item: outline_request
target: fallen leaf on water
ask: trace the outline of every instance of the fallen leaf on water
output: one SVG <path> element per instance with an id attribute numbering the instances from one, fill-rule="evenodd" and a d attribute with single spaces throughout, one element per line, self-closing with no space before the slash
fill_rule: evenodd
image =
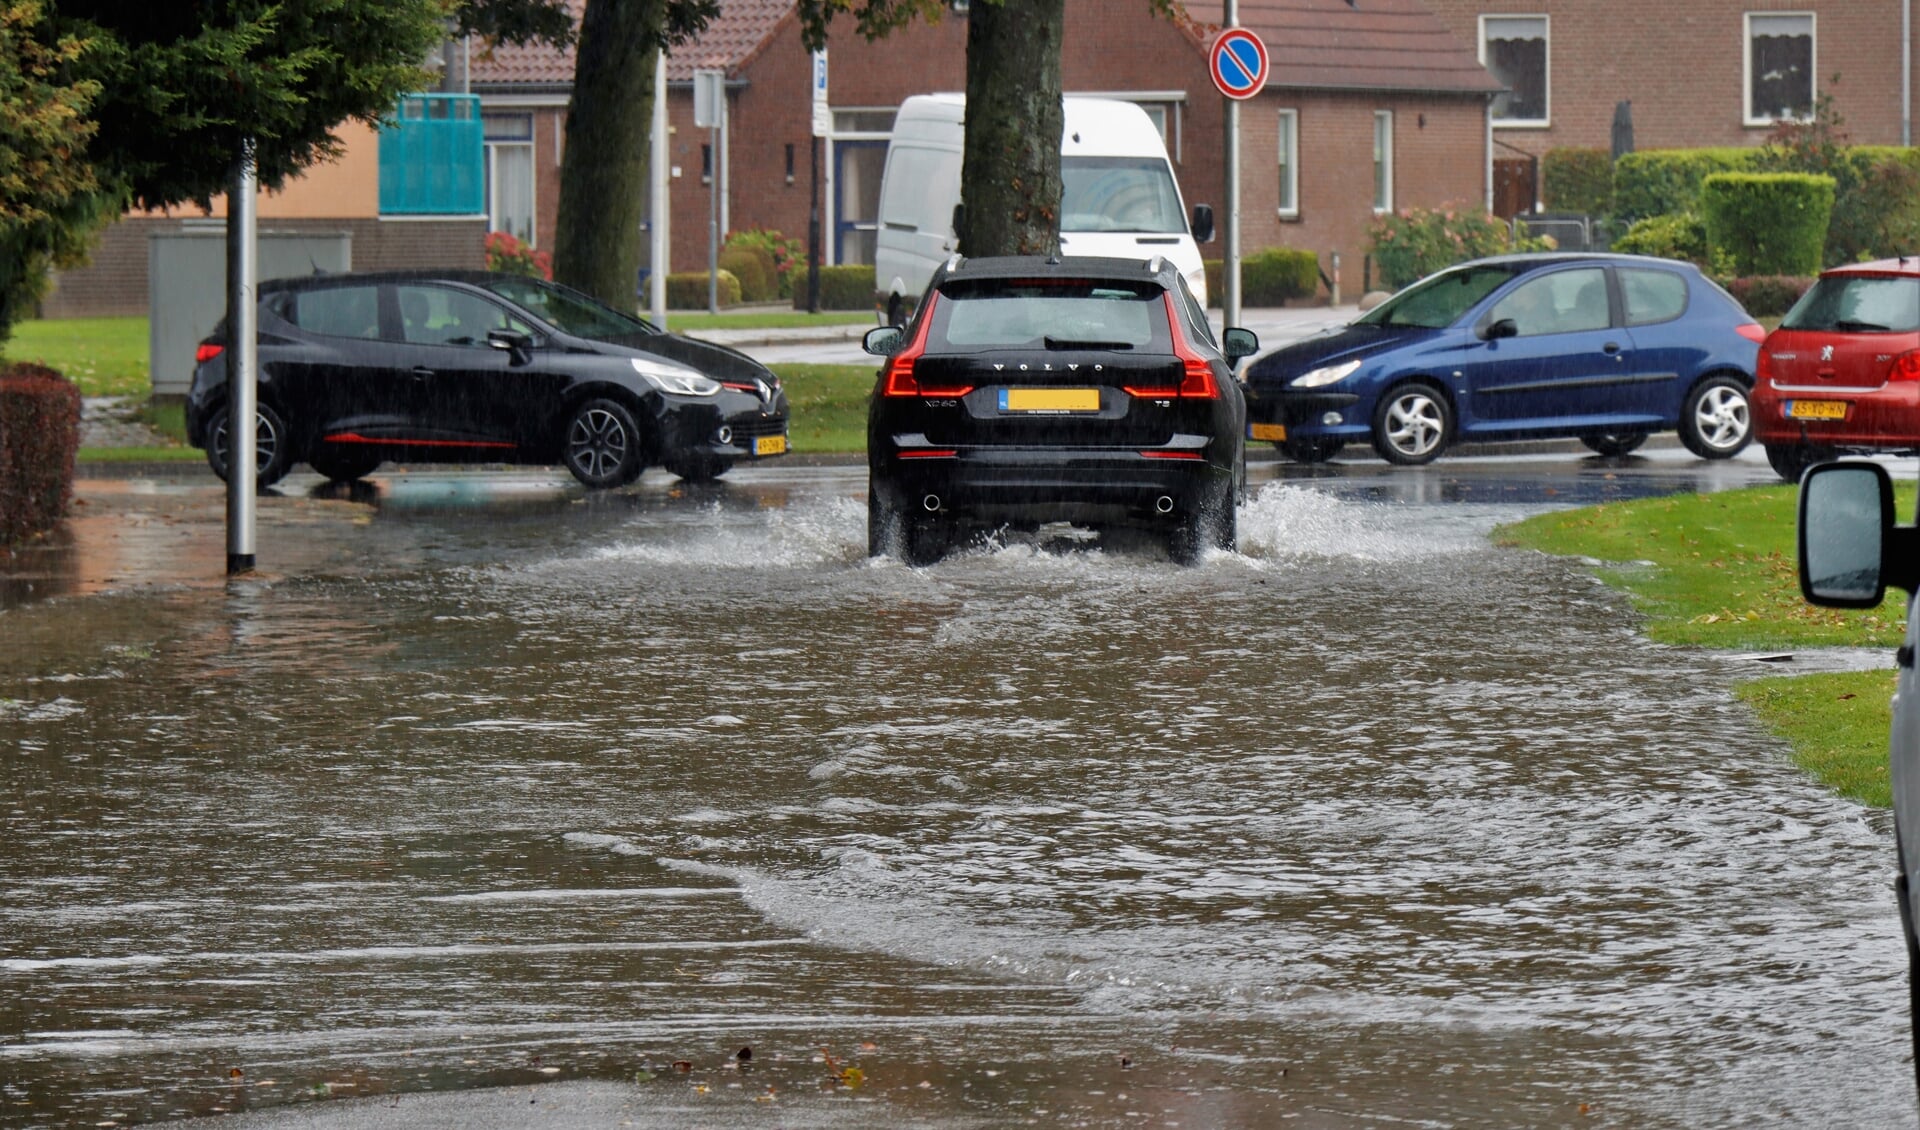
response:
<path id="1" fill-rule="evenodd" d="M 229 1079 L 237 1081 L 244 1078 L 244 1071 L 237 1066 L 230 1069 L 228 1073 Z"/>
<path id="2" fill-rule="evenodd" d="M 844 1069 L 840 1074 L 840 1081 L 845 1085 L 851 1088 L 858 1088 L 864 1081 L 864 1073 L 860 1068 L 851 1066 Z"/>
<path id="3" fill-rule="evenodd" d="M 682 1073 L 690 1073 L 693 1066 L 691 1062 L 686 1060 L 676 1060 L 672 1065 L 675 1070 Z"/>

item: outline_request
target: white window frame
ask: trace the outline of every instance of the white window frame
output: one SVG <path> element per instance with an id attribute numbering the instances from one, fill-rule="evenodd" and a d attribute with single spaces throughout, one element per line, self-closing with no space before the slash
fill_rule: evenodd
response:
<path id="1" fill-rule="evenodd" d="M 1299 112 L 1293 108 L 1282 108 L 1277 111 L 1277 156 L 1283 163 L 1284 175 L 1278 179 L 1278 216 L 1295 220 L 1300 214 L 1299 179 Z"/>
<path id="2" fill-rule="evenodd" d="M 1374 175 L 1373 210 L 1376 215 L 1388 214 L 1394 210 L 1393 150 L 1394 146 L 1394 112 L 1390 110 L 1375 110 L 1374 115 L 1373 143 L 1374 155 Z"/>
<path id="3" fill-rule="evenodd" d="M 1818 99 L 1818 46 L 1819 38 L 1816 12 L 1809 10 L 1771 10 L 1743 12 L 1741 51 L 1743 64 L 1741 97 L 1743 124 L 1750 127 L 1768 127 L 1779 121 L 1806 121 L 1811 119 L 1812 110 Z M 1789 119 L 1756 116 L 1753 105 L 1753 21 L 1755 17 L 1802 17 L 1807 20 L 1812 49 L 1809 62 L 1809 115 L 1803 118 Z"/>
<path id="4" fill-rule="evenodd" d="M 528 186 L 529 230 L 523 242 L 529 247 L 536 247 L 539 212 L 537 199 L 539 174 L 534 155 L 534 115 L 529 111 L 524 114 L 525 134 L 483 140 L 485 188 L 485 205 L 489 230 L 508 230 L 498 226 L 500 207 L 498 150 L 505 148 L 524 149 L 527 155 L 527 167 L 530 174 Z M 482 104 L 482 122 L 490 115 L 500 118 L 515 116 L 499 109 Z"/>
<path id="5" fill-rule="evenodd" d="M 1545 45 L 1543 63 L 1543 102 L 1544 116 L 1538 119 L 1490 118 L 1493 128 L 1543 129 L 1552 127 L 1552 39 L 1551 16 L 1543 13 L 1489 13 L 1478 16 L 1478 59 L 1484 67 L 1487 63 L 1487 24 L 1489 20 L 1539 20 L 1543 30 L 1542 40 Z"/>

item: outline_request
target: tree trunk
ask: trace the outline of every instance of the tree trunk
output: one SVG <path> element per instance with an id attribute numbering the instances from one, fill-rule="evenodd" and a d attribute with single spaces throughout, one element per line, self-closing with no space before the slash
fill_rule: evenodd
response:
<path id="1" fill-rule="evenodd" d="M 976 0 L 969 9 L 966 57 L 966 119 L 962 177 L 964 212 L 959 248 L 967 256 L 1058 254 L 1061 194 L 1060 153 L 1063 126 L 1061 55 L 1065 0 Z"/>
<path id="2" fill-rule="evenodd" d="M 587 0 L 581 23 L 574 78 L 566 122 L 554 251 L 554 277 L 622 310 L 634 311 L 642 242 L 641 226 L 646 208 L 648 138 L 651 122 L 655 55 L 665 21 L 665 0 Z"/>

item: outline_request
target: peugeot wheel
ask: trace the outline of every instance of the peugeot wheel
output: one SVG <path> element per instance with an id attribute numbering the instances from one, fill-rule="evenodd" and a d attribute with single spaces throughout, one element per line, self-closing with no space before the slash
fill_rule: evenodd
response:
<path id="1" fill-rule="evenodd" d="M 1594 452 L 1604 457 L 1615 457 L 1625 455 L 1639 448 L 1648 439 L 1648 432 L 1623 432 L 1598 435 L 1580 436 L 1580 442 Z"/>
<path id="2" fill-rule="evenodd" d="M 1408 383 L 1395 387 L 1378 401 L 1372 424 L 1372 444 L 1382 458 L 1397 465 L 1423 465 L 1437 458 L 1449 442 L 1452 425 L 1451 411 L 1444 397 L 1432 385 Z"/>
<path id="3" fill-rule="evenodd" d="M 568 420 L 563 442 L 563 459 L 570 472 L 588 489 L 606 489 L 626 485 L 637 479 L 645 468 L 642 434 L 632 413 L 621 403 L 607 399 L 592 399 L 581 404 Z"/>
<path id="4" fill-rule="evenodd" d="M 279 481 L 289 469 L 287 426 L 280 415 L 269 404 L 257 404 L 255 434 L 255 475 L 257 488 L 265 488 Z M 229 427 L 229 407 L 223 406 L 213 414 L 208 427 L 207 460 L 212 471 L 224 481 L 228 476 L 230 442 Z"/>
<path id="5" fill-rule="evenodd" d="M 1781 478 L 1797 485 L 1806 469 L 1816 463 L 1828 461 L 1834 457 L 1834 452 L 1829 449 L 1806 445 L 1786 445 L 1764 444 L 1763 448 L 1770 465 Z"/>
<path id="6" fill-rule="evenodd" d="M 1707 459 L 1725 459 L 1737 454 L 1751 439 L 1751 420 L 1747 385 L 1729 375 L 1704 379 L 1689 393 L 1680 418 L 1679 434 L 1683 444 L 1697 456 Z"/>

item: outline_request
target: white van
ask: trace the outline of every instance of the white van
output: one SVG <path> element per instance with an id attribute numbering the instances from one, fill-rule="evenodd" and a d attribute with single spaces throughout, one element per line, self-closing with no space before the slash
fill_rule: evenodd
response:
<path id="1" fill-rule="evenodd" d="M 1061 230 L 1062 254 L 1147 260 L 1157 255 L 1176 265 L 1201 303 L 1206 301 L 1206 278 L 1198 243 L 1212 239 L 1213 219 L 1209 205 L 1195 205 L 1191 225 L 1160 133 L 1144 110 L 1132 102 L 1070 95 L 1064 99 Z M 896 116 L 881 188 L 875 261 L 877 291 L 888 294 L 887 321 L 900 325 L 906 307 L 921 296 L 935 269 L 957 250 L 953 219 L 960 200 L 965 100 L 962 94 L 936 94 L 906 98 Z"/>

